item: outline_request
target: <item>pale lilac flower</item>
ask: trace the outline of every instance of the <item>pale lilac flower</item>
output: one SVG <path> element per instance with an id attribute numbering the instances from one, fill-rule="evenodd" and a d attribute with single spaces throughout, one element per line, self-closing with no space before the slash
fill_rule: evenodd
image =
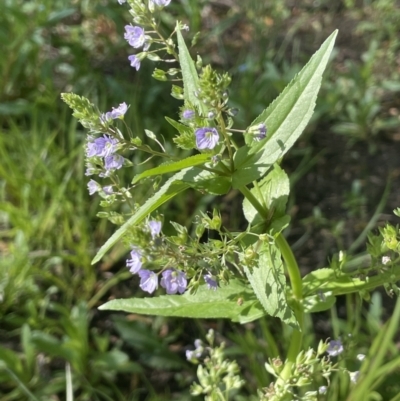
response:
<path id="1" fill-rule="evenodd" d="M 144 291 L 151 293 L 153 293 L 158 287 L 158 279 L 157 275 L 153 272 L 148 270 L 141 269 L 138 273 L 140 277 L 140 288 Z"/>
<path id="2" fill-rule="evenodd" d="M 151 1 L 155 6 L 162 7 L 168 6 L 170 4 L 171 0 L 151 0 Z"/>
<path id="3" fill-rule="evenodd" d="M 359 378 L 360 374 L 359 370 L 354 372 L 349 372 L 350 378 L 350 380 L 354 383 L 356 383 Z"/>
<path id="4" fill-rule="evenodd" d="M 158 235 L 160 234 L 162 225 L 160 221 L 152 220 L 153 221 L 149 221 L 148 225 L 150 230 L 151 235 L 153 239 Z"/>
<path id="5" fill-rule="evenodd" d="M 112 185 L 108 185 L 110 186 L 105 186 L 102 188 L 103 192 L 107 195 L 110 195 L 114 193 L 113 190 L 113 189 Z"/>
<path id="6" fill-rule="evenodd" d="M 325 394 L 327 391 L 327 387 L 325 386 L 321 386 L 320 388 L 319 386 L 318 393 L 321 394 Z"/>
<path id="7" fill-rule="evenodd" d="M 162 273 L 161 286 L 166 289 L 167 294 L 175 294 L 178 292 L 181 294 L 186 290 L 187 284 L 186 274 L 184 272 L 174 269 L 168 269 Z"/>
<path id="8" fill-rule="evenodd" d="M 139 272 L 142 266 L 141 258 L 141 254 L 137 249 L 136 251 L 135 249 L 130 252 L 131 259 L 126 260 L 126 264 L 132 274 L 135 274 Z"/>
<path id="9" fill-rule="evenodd" d="M 121 156 L 117 154 L 113 154 L 104 158 L 104 166 L 106 170 L 115 170 L 119 169 L 123 166 L 124 160 L 125 159 Z"/>
<path id="10" fill-rule="evenodd" d="M 127 1 L 125 0 L 118 0 L 118 3 L 121 5 L 125 3 Z"/>
<path id="11" fill-rule="evenodd" d="M 92 195 L 100 190 L 101 188 L 100 184 L 99 184 L 95 181 L 94 180 L 90 180 L 87 185 L 88 189 L 90 195 Z"/>
<path id="12" fill-rule="evenodd" d="M 214 128 L 203 127 L 205 128 L 198 128 L 195 132 L 196 140 L 196 144 L 197 148 L 201 150 L 206 149 L 213 149 L 217 144 L 219 139 L 219 135 L 217 130 Z"/>
<path id="13" fill-rule="evenodd" d="M 391 260 L 389 256 L 383 256 L 381 262 L 382 260 L 382 264 L 385 265 L 386 265 L 391 262 Z"/>
<path id="14" fill-rule="evenodd" d="M 360 361 L 363 361 L 366 357 L 366 355 L 364 354 L 359 354 L 355 357 Z"/>
<path id="15" fill-rule="evenodd" d="M 143 46 L 145 42 L 145 33 L 144 29 L 138 26 L 125 25 L 125 29 L 126 33 L 125 32 L 124 37 L 132 47 L 137 48 L 139 48 Z"/>
<path id="16" fill-rule="evenodd" d="M 194 118 L 195 114 L 196 113 L 192 110 L 188 109 L 183 111 L 182 116 L 185 119 L 189 119 L 187 120 Z"/>
<path id="17" fill-rule="evenodd" d="M 258 133 L 255 134 L 254 139 L 258 141 L 262 140 L 262 139 L 266 138 L 267 128 L 264 123 L 260 123 L 258 127 Z"/>
<path id="18" fill-rule="evenodd" d="M 139 58 L 135 55 L 130 55 L 128 58 L 130 62 L 130 65 L 138 71 L 140 68 L 141 62 Z"/>
<path id="19" fill-rule="evenodd" d="M 87 176 L 90 176 L 95 174 L 99 172 L 99 169 L 95 167 L 95 166 L 91 164 L 87 164 L 87 168 L 85 172 L 86 177 Z"/>
<path id="20" fill-rule="evenodd" d="M 328 347 L 327 352 L 330 356 L 337 356 L 343 352 L 344 350 L 342 342 L 339 340 L 331 340 Z"/>
<path id="21" fill-rule="evenodd" d="M 96 156 L 101 157 L 105 157 L 109 156 L 114 153 L 116 149 L 118 144 L 118 140 L 107 135 L 103 135 L 103 137 L 99 137 L 90 142 L 87 143 L 86 148 L 86 153 L 87 157 L 92 157 Z"/>
<path id="22" fill-rule="evenodd" d="M 120 104 L 119 105 L 117 108 L 112 107 L 111 116 L 112 119 L 123 118 L 123 117 L 126 112 L 128 108 L 127 104 L 124 102 Z"/>
<path id="23" fill-rule="evenodd" d="M 218 284 L 217 282 L 212 275 L 208 273 L 209 274 L 204 275 L 204 279 L 207 285 L 208 285 L 208 289 L 216 290 L 218 288 Z"/>

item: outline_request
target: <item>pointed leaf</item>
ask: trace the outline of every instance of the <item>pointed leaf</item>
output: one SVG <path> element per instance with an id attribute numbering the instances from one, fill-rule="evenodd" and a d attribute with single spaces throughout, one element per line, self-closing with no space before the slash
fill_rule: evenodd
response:
<path id="1" fill-rule="evenodd" d="M 189 157 L 185 159 L 175 162 L 171 162 L 163 164 L 155 168 L 147 170 L 135 176 L 132 181 L 132 185 L 144 178 L 152 176 L 159 175 L 182 170 L 186 168 L 205 163 L 211 157 L 206 154 L 197 154 L 197 155 Z"/>
<path id="2" fill-rule="evenodd" d="M 165 295 L 149 298 L 116 299 L 108 302 L 100 307 L 101 310 L 115 310 L 148 315 L 168 316 L 196 318 L 227 318 L 237 322 L 248 322 L 261 317 L 264 313 L 256 299 L 251 289 L 237 280 L 231 280 L 229 285 L 225 285 L 215 290 L 208 289 L 207 285 L 201 285 L 195 294 L 184 293 L 183 295 Z"/>
<path id="3" fill-rule="evenodd" d="M 195 105 L 204 115 L 206 111 L 204 106 L 195 95 L 199 88 L 199 80 L 195 65 L 186 46 L 185 42 L 182 35 L 178 25 L 177 26 L 177 35 L 179 51 L 179 60 L 181 68 L 184 87 L 184 99 L 188 102 Z"/>
<path id="4" fill-rule="evenodd" d="M 276 246 L 266 243 L 262 243 L 259 253 L 258 265 L 250 267 L 244 265 L 246 275 L 259 301 L 269 315 L 278 317 L 284 322 L 295 328 L 299 328 L 297 321 L 293 312 L 287 303 L 286 294 L 286 281 L 283 264 L 280 252 Z"/>
<path id="5" fill-rule="evenodd" d="M 252 146 L 249 151 L 239 149 L 235 162 L 236 171 L 233 176 L 233 187 L 237 188 L 262 177 L 268 169 L 290 149 L 301 134 L 312 116 L 323 73 L 325 69 L 337 34 L 336 30 L 322 45 L 318 51 L 314 54 L 306 66 L 295 77 L 273 103 L 254 120 L 251 126 L 263 123 L 268 127 L 269 137 Z"/>

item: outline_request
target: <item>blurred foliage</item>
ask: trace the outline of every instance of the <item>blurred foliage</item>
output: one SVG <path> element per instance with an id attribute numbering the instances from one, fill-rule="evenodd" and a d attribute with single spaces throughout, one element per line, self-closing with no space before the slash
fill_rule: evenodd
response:
<path id="1" fill-rule="evenodd" d="M 129 50 L 123 38 L 123 26 L 130 22 L 128 10 L 115 0 L 74 0 L 67 3 L 61 0 L 3 0 L 0 16 L 0 38 L 2 45 L 0 67 L 0 399 L 6 401 L 65 399 L 66 390 L 74 393 L 74 400 L 190 400 L 188 388 L 194 377 L 194 371 L 184 359 L 185 348 L 213 326 L 227 344 L 228 357 L 238 359 L 247 385 L 237 400 L 247 400 L 257 386 L 265 386 L 270 378 L 263 363 L 284 350 L 291 333 L 284 330 L 272 319 L 237 327 L 225 322 L 192 322 L 101 313 L 95 308 L 109 298 L 132 296 L 138 286 L 125 267 L 125 248 L 118 247 L 99 265 L 91 267 L 90 262 L 96 250 L 112 232 L 112 227 L 97 218 L 98 200 L 87 195 L 83 161 L 84 134 L 59 99 L 60 92 L 74 91 L 88 97 L 104 111 L 124 101 L 131 105 L 125 121 L 139 134 L 146 128 L 168 139 L 174 134 L 162 116 L 176 117 L 179 103 L 170 97 L 168 84 L 151 81 L 151 65 L 145 62 L 138 74 L 126 62 Z M 400 8 L 395 0 L 243 1 L 173 0 L 166 13 L 160 14 L 162 26 L 170 30 L 178 17 L 190 25 L 190 40 L 201 30 L 195 49 L 204 60 L 229 71 L 234 77 L 231 93 L 232 106 L 241 109 L 236 122 L 244 127 L 280 92 L 327 35 L 336 28 L 340 30 L 337 51 L 323 85 L 315 114 L 305 136 L 290 156 L 292 187 L 310 172 L 318 171 L 320 161 L 340 139 L 355 152 L 376 154 L 387 140 L 390 147 L 398 144 L 400 132 L 400 58 L 399 54 Z M 369 224 L 368 213 L 381 200 L 371 197 L 363 180 L 353 179 L 338 201 L 342 215 L 333 220 L 318 202 L 312 204 L 309 215 L 295 224 L 291 232 L 296 249 L 306 261 L 304 246 L 310 243 L 315 263 L 325 263 L 333 251 L 355 243 L 347 222 L 361 231 Z M 317 314 L 308 320 L 305 346 L 313 346 L 322 338 L 349 338 L 348 358 L 340 362 L 353 372 L 360 367 L 354 355 L 367 352 L 389 314 L 380 293 L 375 293 L 366 307 L 359 298 L 347 297 L 333 309 L 331 316 Z M 186 198 L 180 198 L 164 210 L 166 222 L 171 219 L 187 225 L 199 210 L 206 211 L 212 202 L 219 202 L 225 225 L 240 226 L 241 208 L 230 194 L 221 199 L 206 197 L 199 202 L 194 191 Z M 389 342 L 385 363 L 376 370 L 375 387 L 386 401 L 399 394 L 399 351 L 394 340 Z M 348 379 L 338 374 L 328 399 L 345 400 L 351 388 Z M 314 132 L 333 138 L 323 149 L 313 148 Z M 317 247 L 311 239 L 316 232 L 334 240 Z M 290 203 L 294 211 L 301 199 L 301 189 L 296 187 Z M 381 213 L 388 198 L 382 197 L 384 201 L 376 210 Z"/>

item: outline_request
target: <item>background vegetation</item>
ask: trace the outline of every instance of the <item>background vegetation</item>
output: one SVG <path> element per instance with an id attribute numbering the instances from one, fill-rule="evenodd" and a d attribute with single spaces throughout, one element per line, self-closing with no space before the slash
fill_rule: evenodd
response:
<path id="1" fill-rule="evenodd" d="M 162 116 L 176 116 L 179 103 L 169 96 L 169 84 L 151 80 L 152 65 L 145 62 L 138 73 L 127 63 L 128 46 L 123 39 L 124 25 L 130 21 L 127 8 L 114 1 L 2 0 L 0 19 L 1 58 L 0 69 L 0 400 L 64 400 L 67 389 L 73 389 L 74 400 L 190 400 L 189 388 L 196 371 L 185 359 L 185 351 L 212 326 L 221 340 L 227 341 L 229 357 L 239 359 L 246 385 L 237 401 L 246 399 L 271 379 L 262 364 L 275 352 L 267 339 L 279 333 L 278 349 L 285 349 L 287 332 L 280 333 L 276 320 L 266 319 L 244 326 L 214 321 L 190 321 L 100 312 L 96 308 L 109 298 L 137 296 L 137 283 L 125 267 L 126 249 L 117 246 L 98 266 L 89 265 L 97 249 L 111 234 L 116 227 L 97 217 L 99 199 L 88 196 L 83 161 L 84 133 L 60 99 L 60 92 L 72 91 L 90 98 L 103 112 L 124 101 L 131 105 L 125 121 L 139 134 L 145 127 L 169 139 L 174 134 Z M 237 121 L 244 127 L 273 100 L 329 34 L 338 27 L 339 33 L 335 54 L 325 78 L 312 123 L 283 164 L 290 174 L 292 189 L 289 209 L 294 223 L 286 233 L 295 250 L 304 273 L 327 265 L 336 252 L 346 249 L 355 260 L 362 260 L 367 233 L 387 220 L 397 223 L 391 211 L 400 205 L 399 177 L 400 129 L 400 4 L 394 0 L 245 1 L 231 0 L 174 0 L 161 17 L 166 30 L 171 28 L 178 17 L 189 24 L 191 37 L 201 29 L 195 51 L 206 61 L 233 74 L 231 104 L 240 110 Z M 367 302 L 355 297 L 341 298 L 330 314 L 316 314 L 308 323 L 306 345 L 313 345 L 320 339 L 341 337 L 347 345 L 346 359 L 340 363 L 355 372 L 360 366 L 354 355 L 368 351 L 393 309 L 394 301 L 383 292 L 375 292 Z M 227 227 L 242 225 L 240 203 L 234 192 L 222 198 L 207 198 L 199 203 L 194 192 L 188 198 L 177 200 L 165 210 L 166 217 L 188 225 L 195 214 L 218 203 Z M 400 353 L 396 337 L 384 359 L 392 364 L 382 371 L 373 386 L 385 400 L 396 399 L 400 391 Z M 337 373 L 328 399 L 345 401 L 350 389 L 349 379 Z"/>

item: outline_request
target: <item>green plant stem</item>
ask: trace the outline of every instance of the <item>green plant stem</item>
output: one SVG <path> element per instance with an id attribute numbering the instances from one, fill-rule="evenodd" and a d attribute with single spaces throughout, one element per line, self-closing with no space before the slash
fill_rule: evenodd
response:
<path id="1" fill-rule="evenodd" d="M 302 302 L 303 295 L 302 294 L 302 281 L 298 265 L 291 249 L 284 236 L 280 233 L 275 241 L 281 252 L 283 258 L 285 262 L 292 288 L 294 305 L 294 312 L 301 330 L 294 329 L 291 338 L 286 360 L 284 367 L 280 375 L 280 379 L 284 381 L 288 380 L 291 375 L 292 366 L 295 364 L 297 356 L 302 348 L 304 317 L 304 310 Z"/>
<path id="2" fill-rule="evenodd" d="M 298 265 L 293 253 L 289 245 L 283 235 L 279 234 L 275 240 L 276 244 L 280 250 L 286 265 L 293 293 L 293 307 L 295 315 L 300 327 L 300 330 L 293 330 L 290 344 L 285 364 L 280 376 L 280 381 L 285 381 L 290 377 L 292 367 L 302 346 L 304 318 L 304 309 L 302 303 L 303 296 L 302 292 L 302 281 Z M 260 214 L 264 219 L 268 219 L 268 210 L 259 203 L 259 202 L 249 189 L 245 185 L 239 189 Z"/>

